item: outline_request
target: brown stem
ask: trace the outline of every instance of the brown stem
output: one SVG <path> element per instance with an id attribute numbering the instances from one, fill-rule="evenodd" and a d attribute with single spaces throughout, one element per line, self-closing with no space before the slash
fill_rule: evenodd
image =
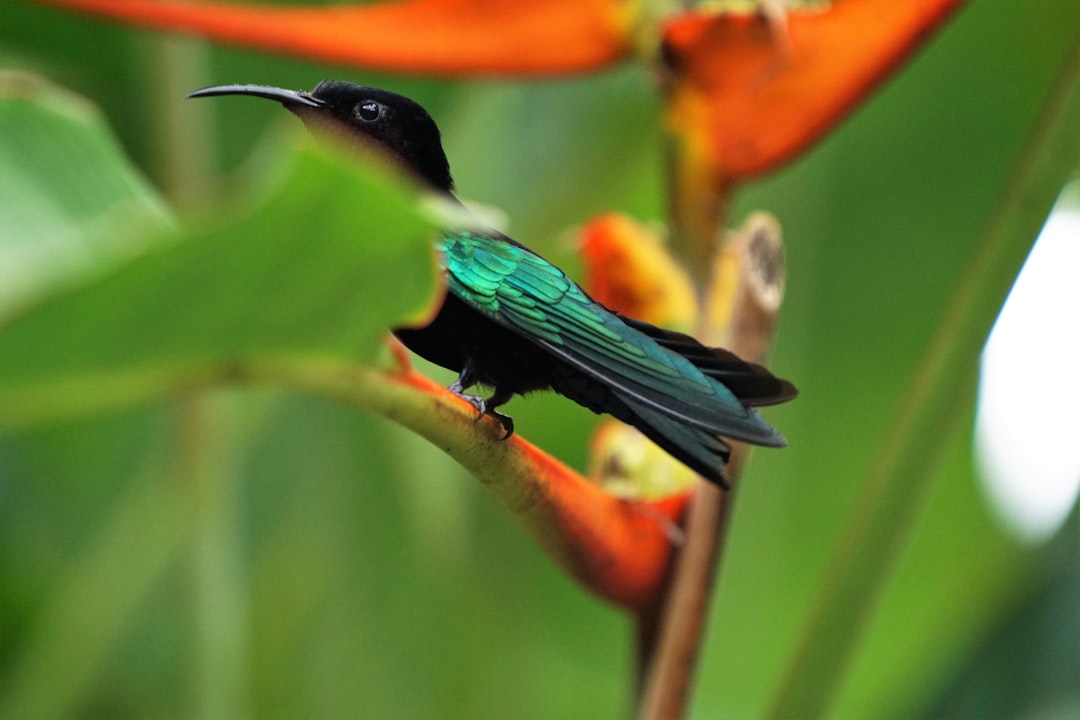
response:
<path id="1" fill-rule="evenodd" d="M 638 616 L 639 667 L 639 699 L 637 718 L 644 719 L 676 718 L 685 714 L 700 647 L 704 636 L 714 577 L 719 561 L 738 477 L 750 449 L 744 445 L 734 444 L 732 458 L 726 470 L 733 491 L 725 493 L 713 485 L 700 482 L 689 511 L 686 543 L 676 554 L 665 593 L 657 605 Z M 739 271 L 725 345 L 740 356 L 758 362 L 764 362 L 770 351 L 784 286 L 783 248 L 778 225 L 767 216 L 753 216 L 741 229 L 726 252 L 730 260 L 738 263 Z"/>

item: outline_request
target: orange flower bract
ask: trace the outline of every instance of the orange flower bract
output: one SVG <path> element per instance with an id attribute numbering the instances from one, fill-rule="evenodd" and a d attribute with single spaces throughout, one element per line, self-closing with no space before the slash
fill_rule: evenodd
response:
<path id="1" fill-rule="evenodd" d="M 610 0 L 547 0 L 543 2 L 519 2 L 488 0 L 410 0 L 363 5 L 287 6 L 177 0 L 40 0 L 41 2 L 114 18 L 133 24 L 179 32 L 196 33 L 223 42 L 334 63 L 429 75 L 538 75 L 571 73 L 600 68 L 618 61 L 630 51 L 630 13 L 623 2 Z"/>
<path id="2" fill-rule="evenodd" d="M 672 19 L 664 26 L 664 42 L 671 78 L 667 122 L 674 135 L 688 148 L 704 148 L 719 187 L 724 179 L 739 179 L 762 174 L 791 159 L 824 134 L 853 109 L 912 52 L 964 0 L 836 0 L 825 8 L 790 9 L 783 23 L 776 24 L 761 14 L 691 13 Z"/>
<path id="3" fill-rule="evenodd" d="M 660 241 L 648 228 L 623 215 L 609 214 L 591 220 L 580 231 L 581 254 L 586 270 L 585 287 L 594 298 L 606 306 L 622 314 L 657 325 L 688 331 L 692 330 L 697 320 L 697 304 L 689 277 L 683 268 L 674 260 Z"/>

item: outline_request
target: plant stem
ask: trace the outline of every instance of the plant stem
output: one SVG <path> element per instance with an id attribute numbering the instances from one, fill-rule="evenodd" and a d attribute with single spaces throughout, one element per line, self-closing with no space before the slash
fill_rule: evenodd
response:
<path id="1" fill-rule="evenodd" d="M 658 605 L 638 618 L 640 677 L 637 718 L 671 718 L 683 716 L 688 702 L 698 654 L 704 637 L 715 575 L 723 552 L 723 542 L 732 507 L 735 485 L 749 452 L 748 446 L 736 443 L 726 473 L 733 490 L 725 493 L 717 487 L 703 482 L 699 484 L 689 511 L 686 543 L 677 553 L 664 595 Z M 729 254 L 739 263 L 739 277 L 725 345 L 741 357 L 763 363 L 771 349 L 776 317 L 782 300 L 784 276 L 782 242 L 775 222 L 756 217 L 750 219 L 734 240 Z"/>
<path id="2" fill-rule="evenodd" d="M 192 610 L 195 704 L 194 716 L 205 720 L 247 717 L 249 705 L 247 694 L 247 621 L 244 574 L 240 571 L 241 531 L 237 526 L 239 487 L 237 474 L 229 471 L 227 459 L 233 438 L 228 419 L 208 392 L 200 389 L 183 394 L 172 405 L 177 470 L 194 513 L 194 530 L 188 550 Z M 203 42 L 185 38 L 154 38 L 147 43 L 148 60 L 157 68 L 146 94 L 149 99 L 147 114 L 158 158 L 155 174 L 174 207 L 182 207 L 206 196 L 205 181 L 211 174 L 208 106 L 182 102 L 187 92 L 201 84 L 208 50 Z"/>

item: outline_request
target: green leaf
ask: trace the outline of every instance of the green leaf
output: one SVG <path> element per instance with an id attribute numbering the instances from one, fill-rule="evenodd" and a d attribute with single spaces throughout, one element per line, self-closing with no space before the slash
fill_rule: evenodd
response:
<path id="1" fill-rule="evenodd" d="M 86 101 L 27 73 L 1 72 L 0 81 L 0 223 L 0 325 L 24 307 L 58 291 L 77 277 L 88 277 L 147 250 L 174 222 L 161 199 L 126 159 L 96 108 Z"/>
<path id="2" fill-rule="evenodd" d="M 889 582 L 902 549 L 906 546 L 931 487 L 975 396 L 969 370 L 975 366 L 996 315 L 1055 199 L 1080 158 L 1080 45 L 1076 45 L 1061 71 L 1057 83 L 986 232 L 938 327 L 876 467 L 871 471 L 826 574 L 819 599 L 789 665 L 785 683 L 771 711 L 771 717 L 820 716 L 828 711 L 843 682 L 863 627 L 875 611 L 879 591 Z"/>
<path id="3" fill-rule="evenodd" d="M 39 84 L 34 92 L 19 92 L 10 86 L 0 111 L 0 159 L 14 158 L 1 183 L 19 188 L 18 202 L 3 204 L 0 225 L 14 229 L 5 235 L 4 250 L 17 261 L 5 264 L 22 282 L 7 298 L 0 328 L 0 425 L 16 425 L 139 401 L 183 388 L 242 376 L 247 362 L 312 358 L 369 361 L 387 327 L 420 318 L 435 294 L 429 222 L 422 217 L 412 192 L 349 155 L 338 159 L 307 147 L 295 154 L 284 180 L 232 220 L 182 232 L 170 229 L 160 202 L 125 162 L 96 115 Z"/>

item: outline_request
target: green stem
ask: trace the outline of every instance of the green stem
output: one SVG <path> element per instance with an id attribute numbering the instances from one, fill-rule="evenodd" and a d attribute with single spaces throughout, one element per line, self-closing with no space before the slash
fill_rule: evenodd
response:
<path id="1" fill-rule="evenodd" d="M 185 393 L 173 405 L 175 459 L 184 488 L 195 514 L 195 526 L 189 551 L 194 654 L 195 716 L 207 720 L 248 716 L 246 645 L 247 623 L 244 576 L 241 571 L 242 541 L 238 524 L 239 475 L 229 471 L 227 459 L 231 450 L 236 450 L 227 413 L 203 389 Z M 147 117 L 159 158 L 154 173 L 174 207 L 184 207 L 207 195 L 204 182 L 210 175 L 212 145 L 208 130 L 208 106 L 182 102 L 187 92 L 201 85 L 208 50 L 201 41 L 182 38 L 152 38 L 145 52 L 157 71 L 146 93 L 148 101 Z"/>

